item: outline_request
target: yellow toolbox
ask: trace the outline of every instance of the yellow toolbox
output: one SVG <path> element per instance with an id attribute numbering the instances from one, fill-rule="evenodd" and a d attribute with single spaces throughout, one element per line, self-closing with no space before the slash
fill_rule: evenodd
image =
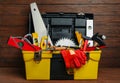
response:
<path id="1" fill-rule="evenodd" d="M 73 75 L 69 75 L 66 70 L 65 66 L 64 61 L 60 53 L 60 52 L 55 53 L 57 52 L 43 51 L 41 52 L 41 56 L 39 52 L 37 55 L 37 53 L 30 51 L 22 51 L 23 55 L 23 58 L 25 63 L 26 79 L 29 80 L 58 80 L 56 79 L 61 80 L 67 80 L 65 79 L 72 80 L 89 79 L 97 79 L 98 75 L 98 67 L 101 54 L 101 53 L 100 49 L 99 51 L 92 51 L 88 52 L 88 56 L 89 58 L 85 65 L 84 65 L 80 68 L 76 69 L 75 67 L 74 72 L 74 74 Z M 35 61 L 35 57 L 37 57 L 40 56 L 40 61 Z M 38 56 L 35 56 L 36 55 Z"/>

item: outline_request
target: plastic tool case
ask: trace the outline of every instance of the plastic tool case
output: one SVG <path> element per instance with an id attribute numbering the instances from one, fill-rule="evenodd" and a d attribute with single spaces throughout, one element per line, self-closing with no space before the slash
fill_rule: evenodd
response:
<path id="1" fill-rule="evenodd" d="M 66 70 L 64 61 L 60 53 L 61 52 L 54 52 L 56 51 L 51 52 L 47 51 L 42 51 L 40 57 L 41 59 L 39 63 L 36 63 L 35 59 L 34 61 L 36 54 L 36 52 L 28 51 L 22 51 L 23 55 L 23 58 L 25 62 L 26 74 L 26 79 L 29 80 L 67 80 L 65 79 L 70 80 L 89 79 L 97 79 L 98 71 L 98 64 L 100 59 L 101 53 L 101 51 L 96 51 L 86 52 L 89 54 L 89 58 L 86 64 L 80 68 L 77 69 L 76 67 L 74 70 L 74 74 L 70 75 L 68 74 Z M 90 28 L 92 27 L 93 29 L 93 22 L 91 23 L 86 23 L 93 21 L 93 14 L 74 13 L 47 13 L 42 15 L 44 22 L 46 26 L 47 27 L 49 23 L 49 28 L 46 29 L 49 31 L 49 34 L 53 42 L 54 45 L 55 43 L 58 39 L 66 37 L 71 39 L 75 41 L 76 43 L 75 35 L 74 33 L 76 30 L 82 32 L 83 35 L 87 35 L 90 31 L 91 34 L 93 31 L 94 30 Z M 90 26 L 87 26 L 88 25 Z M 90 29 L 87 29 L 88 28 Z"/>
<path id="2" fill-rule="evenodd" d="M 47 13 L 42 15 L 44 22 L 47 28 L 48 23 L 49 25 L 49 31 L 48 29 L 51 38 L 53 42 L 54 45 L 56 41 L 61 38 L 69 38 L 73 40 L 74 41 L 76 41 L 74 32 L 76 31 L 80 31 L 83 35 L 89 36 L 89 37 L 93 35 L 93 14 L 87 13 Z M 92 22 L 92 23 L 90 22 L 91 20 Z"/>
<path id="3" fill-rule="evenodd" d="M 51 53 L 48 51 L 42 51 L 41 58 L 40 62 L 38 63 L 34 60 L 35 56 L 36 56 L 34 52 L 30 51 L 22 51 L 23 55 L 23 58 L 25 62 L 26 78 L 28 80 L 72 80 L 89 79 L 97 79 L 98 75 L 98 67 L 101 54 L 101 51 L 93 51 L 89 52 L 89 59 L 86 63 L 85 65 L 84 65 L 80 68 L 74 68 L 74 74 L 71 75 L 67 73 L 67 71 L 65 67 L 64 61 L 62 57 L 59 53 Z"/>

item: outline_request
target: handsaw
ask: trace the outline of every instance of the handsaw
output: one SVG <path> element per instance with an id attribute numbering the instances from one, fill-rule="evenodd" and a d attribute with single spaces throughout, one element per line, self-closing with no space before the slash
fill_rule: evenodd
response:
<path id="1" fill-rule="evenodd" d="M 38 43 L 40 43 L 43 36 L 46 36 L 48 32 L 46 27 L 44 23 L 40 12 L 38 8 L 36 3 L 34 2 L 35 3 L 31 3 L 30 5 L 32 16 L 34 28 L 35 32 L 38 33 Z M 48 41 L 51 45 L 52 47 L 53 45 L 53 44 L 49 35 L 48 36 Z"/>

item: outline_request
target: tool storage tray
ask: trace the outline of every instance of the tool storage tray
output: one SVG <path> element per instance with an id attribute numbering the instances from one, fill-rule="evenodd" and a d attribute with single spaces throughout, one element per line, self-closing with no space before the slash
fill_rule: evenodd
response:
<path id="1" fill-rule="evenodd" d="M 74 68 L 74 74 L 71 75 L 67 73 L 63 58 L 62 57 L 60 53 L 61 52 L 55 52 L 45 51 L 41 52 L 41 60 L 38 62 L 36 62 L 34 56 L 35 58 L 35 52 L 29 51 L 22 51 L 23 55 L 24 62 L 25 62 L 26 78 L 28 80 L 67 80 L 65 79 L 69 80 L 73 80 L 88 79 L 97 79 L 98 73 L 98 64 L 100 59 L 101 53 L 101 51 L 94 51 L 88 52 L 89 56 L 89 58 L 85 65 L 84 65 L 80 68 Z"/>
<path id="2" fill-rule="evenodd" d="M 44 13 L 46 14 L 42 14 L 43 19 L 46 26 L 49 24 L 49 33 L 51 38 L 53 42 L 54 45 L 56 41 L 61 38 L 69 38 L 76 42 L 75 35 L 73 32 L 78 31 L 82 33 L 84 35 L 86 35 L 88 31 L 91 32 L 88 30 L 87 29 L 87 20 L 93 20 L 93 14 L 87 13 Z M 90 25 L 93 26 L 93 25 L 94 24 Z"/>

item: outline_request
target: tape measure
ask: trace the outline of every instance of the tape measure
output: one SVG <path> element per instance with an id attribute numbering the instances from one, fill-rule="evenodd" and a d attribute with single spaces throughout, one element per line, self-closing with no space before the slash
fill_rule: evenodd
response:
<path id="1" fill-rule="evenodd" d="M 38 41 L 38 34 L 36 33 L 32 33 L 33 43 L 33 45 L 39 46 Z"/>
<path id="2" fill-rule="evenodd" d="M 43 36 L 41 40 L 40 45 L 41 49 L 45 49 L 43 50 L 47 49 L 47 46 L 48 42 L 47 44 L 48 37 L 47 36 Z"/>

